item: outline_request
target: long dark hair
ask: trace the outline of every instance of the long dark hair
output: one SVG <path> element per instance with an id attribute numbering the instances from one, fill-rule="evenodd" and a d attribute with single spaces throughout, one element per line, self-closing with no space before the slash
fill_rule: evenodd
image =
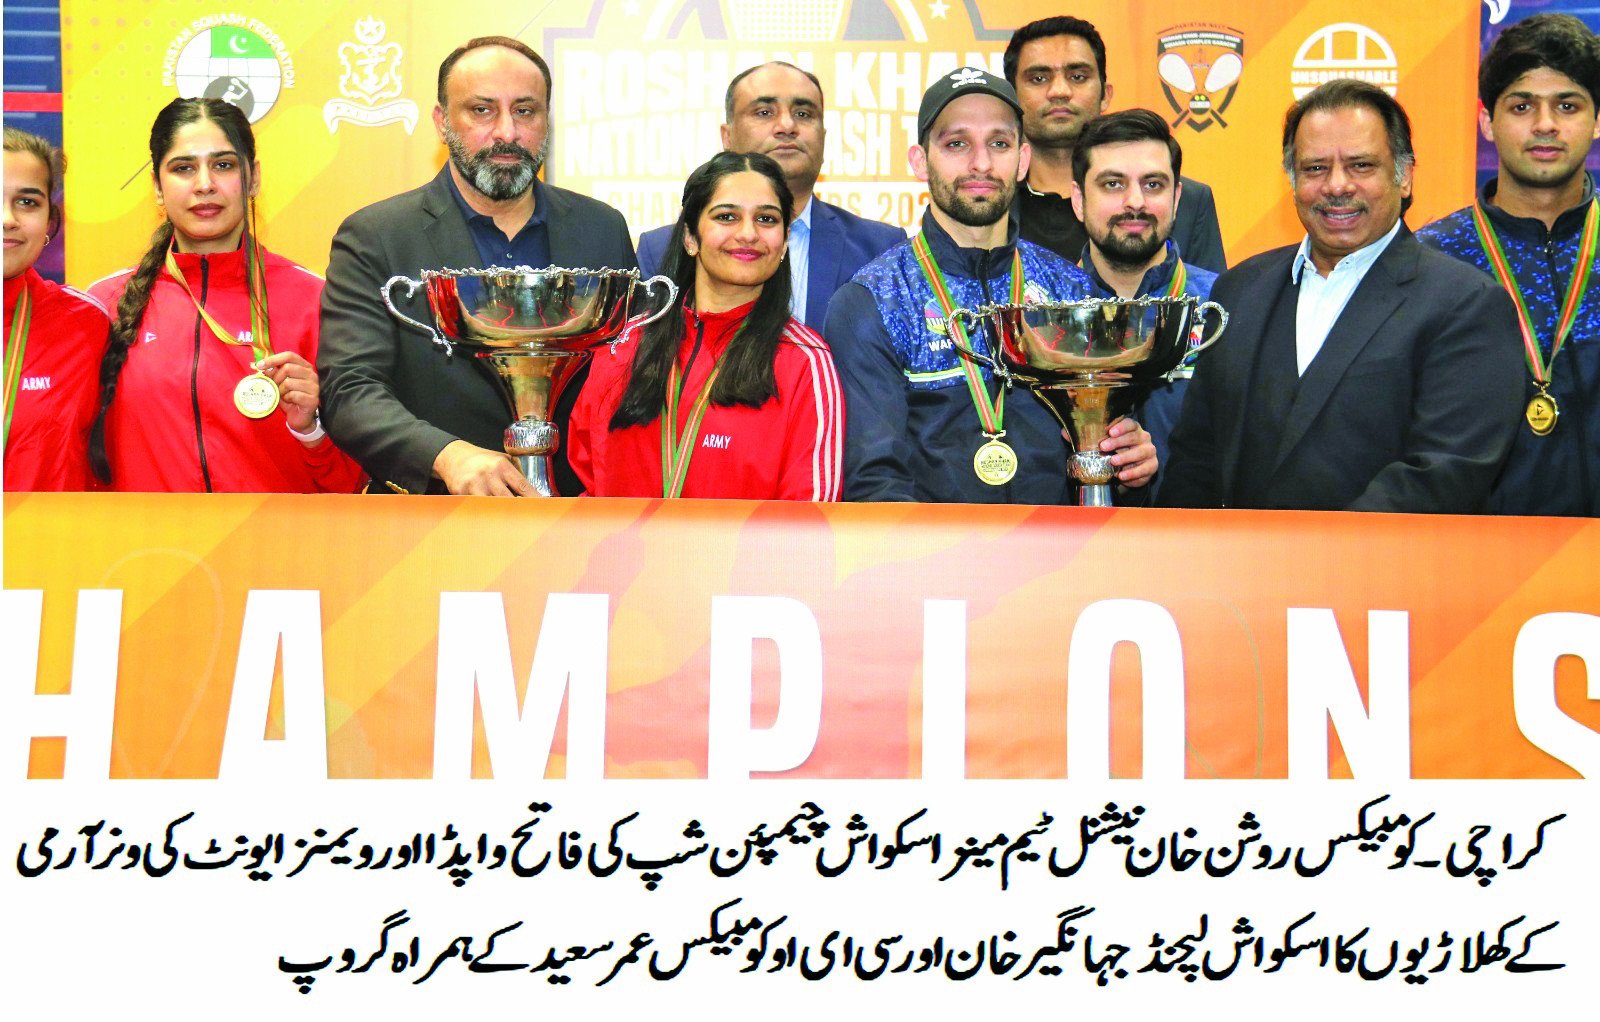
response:
<path id="1" fill-rule="evenodd" d="M 786 251 L 776 272 L 767 282 L 727 350 L 722 370 L 713 387 L 710 400 L 713 405 L 759 407 L 777 394 L 773 365 L 776 349 L 790 316 L 791 286 L 789 257 Z M 697 226 L 723 177 L 751 170 L 767 178 L 777 197 L 787 232 L 793 213 L 793 198 L 778 164 L 766 155 L 722 152 L 694 171 L 685 183 L 682 210 L 672 232 L 660 270 L 677 284 L 685 306 L 693 307 L 695 296 L 696 259 L 688 255 L 683 244 L 686 235 L 698 237 Z M 667 378 L 685 334 L 684 316 L 669 313 L 643 330 L 627 387 L 609 428 L 613 430 L 650 423 L 661 415 L 666 396 Z"/>
<path id="2" fill-rule="evenodd" d="M 101 482 L 111 482 L 111 468 L 106 454 L 105 429 L 108 409 L 114 397 L 119 378 L 149 302 L 153 285 L 175 233 L 170 220 L 163 219 L 120 297 L 112 324 L 110 342 L 100 368 L 100 401 L 89 444 L 90 464 Z M 150 131 L 149 148 L 153 176 L 159 186 L 162 162 L 170 150 L 177 132 L 187 125 L 207 120 L 218 126 L 240 159 L 247 205 L 244 244 L 250 244 L 255 206 L 249 196 L 256 157 L 255 140 L 247 118 L 238 108 L 217 98 L 178 98 L 166 105 L 158 114 Z"/>

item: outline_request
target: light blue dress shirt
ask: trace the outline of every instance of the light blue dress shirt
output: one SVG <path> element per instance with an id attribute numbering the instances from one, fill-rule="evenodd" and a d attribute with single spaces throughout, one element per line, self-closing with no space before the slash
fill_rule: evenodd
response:
<path id="1" fill-rule="evenodd" d="M 1333 326 L 1366 274 L 1397 234 L 1401 224 L 1398 219 L 1392 228 L 1380 239 L 1343 257 L 1326 277 L 1320 274 L 1312 261 L 1309 234 L 1304 240 L 1291 266 L 1291 279 L 1299 285 L 1296 321 L 1296 349 L 1298 374 L 1302 376 L 1323 345 Z"/>
<path id="2" fill-rule="evenodd" d="M 791 278 L 791 315 L 795 319 L 804 323 L 809 281 L 809 254 L 812 212 L 816 201 L 814 196 L 806 205 L 804 210 L 796 216 L 790 226 L 788 244 Z"/>

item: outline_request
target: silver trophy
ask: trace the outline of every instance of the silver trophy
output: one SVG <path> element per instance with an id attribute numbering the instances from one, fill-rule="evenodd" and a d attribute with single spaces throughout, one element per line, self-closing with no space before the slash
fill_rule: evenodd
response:
<path id="1" fill-rule="evenodd" d="M 392 316 L 425 332 L 449 356 L 459 344 L 493 367 L 515 419 L 506 429 L 503 444 L 540 496 L 553 496 L 549 473 L 550 457 L 560 446 L 559 430 L 549 418 L 564 388 L 594 347 L 657 320 L 676 304 L 678 289 L 669 278 L 660 275 L 641 281 L 638 270 L 507 267 L 423 270 L 420 282 L 399 274 L 389 279 L 380 294 Z M 435 326 L 417 322 L 397 309 L 390 292 L 403 283 L 407 299 L 424 289 Z M 635 290 L 665 297 L 661 307 L 639 319 L 630 319 Z"/>
<path id="2" fill-rule="evenodd" d="M 1080 485 L 1080 506 L 1110 506 L 1114 467 L 1098 445 L 1106 438 L 1112 392 L 1122 388 L 1150 386 L 1184 376 L 1187 361 L 1216 342 L 1224 331 L 1229 317 L 1219 304 L 1188 296 L 987 305 L 953 311 L 969 338 L 977 326 L 987 321 L 1000 345 L 999 360 L 956 341 L 962 355 L 988 366 L 1009 386 L 1021 382 L 1039 396 L 1074 440 L 1075 452 L 1070 460 L 1070 472 Z M 1216 314 L 1216 329 L 1208 338 L 1204 336 L 1210 314 Z"/>

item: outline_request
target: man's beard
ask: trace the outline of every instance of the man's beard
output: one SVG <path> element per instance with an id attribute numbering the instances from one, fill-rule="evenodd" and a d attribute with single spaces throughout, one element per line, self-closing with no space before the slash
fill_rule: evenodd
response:
<path id="1" fill-rule="evenodd" d="M 930 173 L 929 182 L 932 201 L 940 209 L 959 223 L 971 227 L 989 227 L 1009 214 L 1016 184 L 998 178 L 973 175 L 952 182 Z M 976 200 L 964 197 L 959 190 L 960 184 L 970 180 L 983 180 L 997 182 L 999 189 L 986 199 Z"/>
<path id="2" fill-rule="evenodd" d="M 548 151 L 549 140 L 547 135 L 536 154 L 515 143 L 507 142 L 496 143 L 470 154 L 463 140 L 453 131 L 445 129 L 444 138 L 453 163 L 462 176 L 477 190 L 491 200 L 505 201 L 519 197 L 528 191 L 538 171 L 544 164 Z M 495 156 L 516 156 L 520 160 L 517 164 L 501 165 L 490 162 Z"/>
<path id="3" fill-rule="evenodd" d="M 1128 271 L 1143 268 L 1164 246 L 1170 231 L 1161 230 L 1155 218 L 1144 214 L 1123 214 L 1110 219 L 1103 234 L 1090 233 L 1092 242 L 1106 260 L 1118 269 Z M 1118 224 L 1139 220 L 1150 225 L 1152 229 L 1141 236 L 1118 235 L 1114 230 Z"/>

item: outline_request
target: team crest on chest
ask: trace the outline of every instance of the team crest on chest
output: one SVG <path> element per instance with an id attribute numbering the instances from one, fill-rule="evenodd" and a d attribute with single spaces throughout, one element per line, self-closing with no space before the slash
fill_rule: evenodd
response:
<path id="1" fill-rule="evenodd" d="M 935 300 L 929 299 L 924 306 L 924 317 L 928 332 L 938 338 L 944 338 L 948 336 L 948 325 L 941 308 Z"/>

